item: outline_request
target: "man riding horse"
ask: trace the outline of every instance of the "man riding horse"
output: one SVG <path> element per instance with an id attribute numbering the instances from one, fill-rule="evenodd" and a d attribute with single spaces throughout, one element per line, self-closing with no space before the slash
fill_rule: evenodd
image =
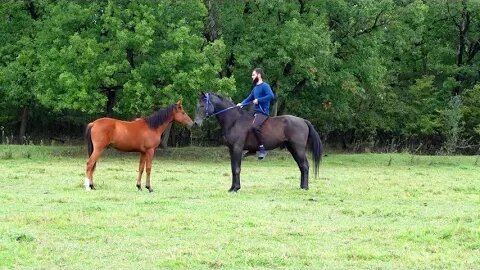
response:
<path id="1" fill-rule="evenodd" d="M 255 68 L 252 72 L 252 80 L 254 87 L 251 92 L 249 96 L 245 98 L 242 102 L 236 105 L 242 107 L 251 103 L 255 104 L 255 108 L 254 119 L 251 127 L 254 134 L 256 138 L 259 143 L 259 152 L 258 159 L 263 160 L 266 156 L 267 153 L 264 146 L 262 137 L 261 130 L 263 123 L 268 119 L 269 115 L 269 109 L 271 100 L 274 98 L 274 94 L 269 84 L 263 81 L 263 76 L 264 74 L 262 68 Z M 248 152 L 244 155 L 246 156 L 255 154 L 255 152 Z"/>

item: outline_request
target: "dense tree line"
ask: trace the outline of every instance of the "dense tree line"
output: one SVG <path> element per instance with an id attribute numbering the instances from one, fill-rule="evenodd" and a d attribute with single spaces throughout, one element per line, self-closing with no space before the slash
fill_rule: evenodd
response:
<path id="1" fill-rule="evenodd" d="M 99 1 L 5 0 L 0 5 L 0 122 L 3 142 L 28 143 L 32 141 L 81 137 L 85 124 L 95 118 L 106 116 L 128 119 L 144 116 L 181 98 L 193 118 L 198 91 L 209 90 L 230 96 L 235 102 L 243 99 L 250 92 L 250 72 L 255 67 L 262 67 L 277 97 L 273 106 L 273 114 L 292 114 L 311 120 L 330 146 L 353 150 L 377 149 L 391 151 L 407 148 L 433 152 L 477 151 L 480 143 L 480 85 L 479 81 L 480 19 L 480 2 L 471 0 L 365 0 L 361 1 L 285 0 L 166 0 L 156 1 L 122 0 Z M 190 131 L 174 125 L 170 137 L 170 145 L 207 144 L 220 140 L 218 125 L 213 121 L 203 129 Z"/>

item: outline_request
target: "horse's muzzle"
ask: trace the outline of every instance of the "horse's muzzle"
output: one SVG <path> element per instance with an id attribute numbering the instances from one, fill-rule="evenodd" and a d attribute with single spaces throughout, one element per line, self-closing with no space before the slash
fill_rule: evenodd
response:
<path id="1" fill-rule="evenodd" d="M 202 121 L 194 121 L 193 123 L 193 127 L 197 128 L 200 127 L 201 127 L 202 123 Z"/>

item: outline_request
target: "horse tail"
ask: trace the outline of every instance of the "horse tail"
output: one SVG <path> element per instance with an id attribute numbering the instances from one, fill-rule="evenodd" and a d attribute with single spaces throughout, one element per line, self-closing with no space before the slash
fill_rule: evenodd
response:
<path id="1" fill-rule="evenodd" d="M 318 178 L 319 167 L 320 163 L 323 153 L 323 146 L 319 135 L 310 121 L 306 120 L 305 121 L 309 128 L 308 141 L 313 158 L 314 162 L 314 170 L 315 178 Z"/>
<path id="2" fill-rule="evenodd" d="M 88 157 L 90 157 L 92 155 L 94 148 L 91 136 L 91 129 L 93 125 L 92 123 L 91 123 L 87 125 L 85 133 L 85 140 L 87 145 L 87 149 Z"/>

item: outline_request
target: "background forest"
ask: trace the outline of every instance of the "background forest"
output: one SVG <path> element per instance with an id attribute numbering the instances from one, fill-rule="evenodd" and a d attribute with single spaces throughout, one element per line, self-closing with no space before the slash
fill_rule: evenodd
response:
<path id="1" fill-rule="evenodd" d="M 367 0 L 361 1 L 325 0 L 191 0 L 131 1 L 121 0 L 99 1 L 3 0 L 0 5 L 0 126 L 2 143 L 33 144 L 71 142 L 82 139 L 86 122 L 105 116 L 127 119 L 150 115 L 153 111 L 182 99 L 189 114 L 193 117 L 199 91 L 211 91 L 229 96 L 238 103 L 251 91 L 250 73 L 253 68 L 262 67 L 276 95 L 272 114 L 292 114 L 311 120 L 329 147 L 351 151 L 399 151 L 407 149 L 429 153 L 476 153 L 480 145 L 480 74 L 478 53 L 480 49 L 480 1 L 458 0 Z M 167 141 L 169 146 L 200 145 L 216 145 L 222 140 L 217 121 L 210 121 L 200 130 L 188 130 L 174 124 Z"/>

